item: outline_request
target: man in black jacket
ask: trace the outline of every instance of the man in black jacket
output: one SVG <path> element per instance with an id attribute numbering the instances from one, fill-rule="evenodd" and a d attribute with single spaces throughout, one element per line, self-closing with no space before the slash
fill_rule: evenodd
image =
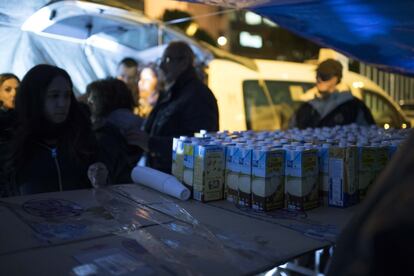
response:
<path id="1" fill-rule="evenodd" d="M 192 136 L 197 132 L 202 129 L 209 131 L 217 131 L 219 127 L 218 119 L 219 119 L 217 102 L 213 94 L 210 90 L 197 76 L 194 66 L 194 55 L 190 47 L 184 42 L 177 41 L 169 44 L 162 56 L 160 67 L 165 76 L 166 88 L 161 93 L 156 105 L 150 114 L 144 126 L 145 132 L 135 133 L 129 135 L 134 138 L 138 146 L 145 150 L 147 157 L 146 164 L 151 167 L 169 173 L 171 172 L 172 156 L 172 143 L 173 137 L 186 136 Z"/>
<path id="2" fill-rule="evenodd" d="M 341 63 L 333 59 L 327 59 L 318 65 L 316 79 L 316 90 L 315 97 L 310 101 L 303 104 L 297 111 L 293 119 L 293 126 L 303 129 L 310 127 L 332 127 L 336 125 L 345 125 L 355 123 L 362 125 L 369 125 L 375 123 L 371 113 L 364 103 L 352 95 L 351 92 L 338 92 L 337 85 L 341 82 L 342 76 L 342 67 Z"/>

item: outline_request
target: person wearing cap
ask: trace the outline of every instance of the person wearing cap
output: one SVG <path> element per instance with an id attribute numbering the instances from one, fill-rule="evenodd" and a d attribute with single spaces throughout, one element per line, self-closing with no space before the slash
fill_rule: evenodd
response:
<path id="1" fill-rule="evenodd" d="M 303 103 L 296 112 L 292 120 L 292 126 L 297 127 L 302 129 L 310 127 L 314 128 L 319 127 L 331 127 L 337 125 L 345 125 L 353 123 L 361 125 L 368 125 L 375 124 L 372 114 L 364 103 L 352 95 L 351 91 L 338 91 L 337 85 L 340 84 L 342 77 L 342 66 L 339 61 L 332 59 L 327 59 L 319 64 L 316 70 L 316 90 L 313 97 L 310 101 Z"/>

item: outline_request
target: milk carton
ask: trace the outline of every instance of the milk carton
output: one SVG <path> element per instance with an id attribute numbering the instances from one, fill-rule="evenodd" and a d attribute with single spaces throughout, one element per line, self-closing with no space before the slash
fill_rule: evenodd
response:
<path id="1" fill-rule="evenodd" d="M 223 170 L 225 161 L 223 147 L 217 144 L 209 144 L 205 145 L 197 145 L 195 148 L 194 178 L 193 195 L 194 199 L 204 202 L 223 199 L 223 195 L 224 175 Z"/>
<path id="2" fill-rule="evenodd" d="M 358 185 L 357 172 L 358 168 L 357 163 L 358 150 L 356 146 L 348 146 L 345 144 L 340 144 L 340 145 L 331 147 L 329 151 L 329 205 L 340 207 L 347 207 L 357 203 L 358 201 Z"/>
<path id="3" fill-rule="evenodd" d="M 194 164 L 194 153 L 195 153 L 194 149 L 198 143 L 193 139 L 194 140 L 190 143 L 184 143 L 184 147 L 183 168 L 183 184 L 190 190 L 191 194 L 193 190 L 193 184 Z"/>
<path id="4" fill-rule="evenodd" d="M 252 157 L 252 208 L 258 210 L 267 211 L 283 207 L 284 203 L 284 180 L 285 152 L 282 148 L 261 147 L 263 148 L 253 150 Z"/>
<path id="5" fill-rule="evenodd" d="M 389 158 L 389 150 L 388 146 L 382 145 L 378 145 L 376 148 L 376 155 L 375 170 L 374 168 L 377 178 L 378 176 L 386 166 L 388 162 Z"/>
<path id="6" fill-rule="evenodd" d="M 191 138 L 191 144 L 190 142 L 186 142 L 182 145 L 184 145 L 183 176 L 183 183 L 190 191 L 192 195 L 193 187 L 194 166 L 195 160 L 195 148 L 199 145 L 208 143 L 212 139 L 209 137 L 205 137 L 201 138 Z"/>
<path id="7" fill-rule="evenodd" d="M 358 145 L 358 180 L 359 200 L 363 200 L 366 196 L 369 188 L 371 187 L 374 182 L 376 178 L 376 159 L 378 155 L 376 147 L 365 145 Z"/>
<path id="8" fill-rule="evenodd" d="M 319 155 L 318 153 L 319 161 L 319 182 L 320 180 L 319 191 L 320 201 L 323 206 L 327 206 L 328 204 L 329 190 L 329 149 L 332 145 L 325 143 L 319 147 Z"/>
<path id="9" fill-rule="evenodd" d="M 182 136 L 178 139 L 173 140 L 173 149 L 172 170 L 172 174 L 181 182 L 183 181 L 184 169 L 184 144 L 189 143 L 191 143 L 191 141 L 188 137 L 184 136 Z"/>
<path id="10" fill-rule="evenodd" d="M 172 170 L 172 175 L 176 176 L 178 174 L 177 171 L 177 163 L 176 159 L 177 159 L 176 155 L 177 151 L 177 147 L 179 139 L 180 138 L 173 138 L 172 151 L 172 165 L 171 172 Z"/>
<path id="11" fill-rule="evenodd" d="M 235 145 L 231 145 L 227 147 L 226 155 L 225 176 L 225 183 L 227 194 L 227 201 L 238 203 L 238 179 L 240 170 L 239 161 L 240 150 L 238 149 L 244 144 L 237 144 Z"/>
<path id="12" fill-rule="evenodd" d="M 234 146 L 237 144 L 230 142 L 224 142 L 220 144 L 223 146 L 224 156 L 224 161 L 225 159 L 223 171 L 224 185 L 224 192 L 223 196 L 226 200 L 227 199 L 228 191 L 226 175 L 227 167 L 228 153 L 230 149 L 230 147 Z"/>
<path id="13" fill-rule="evenodd" d="M 251 189 L 252 182 L 251 184 L 252 178 L 252 160 L 253 146 L 244 146 L 239 149 L 240 154 L 239 155 L 239 165 L 238 190 L 238 204 L 241 206 L 251 207 L 251 201 L 252 195 L 251 196 L 252 187 Z"/>
<path id="14" fill-rule="evenodd" d="M 300 210 L 305 210 L 317 207 L 319 205 L 318 186 L 318 176 L 319 172 L 318 163 L 318 154 L 316 149 L 306 149 L 302 146 L 292 146 L 286 150 L 286 165 L 285 195 L 286 205 L 288 208 Z"/>

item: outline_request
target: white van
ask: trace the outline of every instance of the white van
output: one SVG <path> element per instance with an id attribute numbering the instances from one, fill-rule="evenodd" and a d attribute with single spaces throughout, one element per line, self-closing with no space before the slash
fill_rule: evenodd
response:
<path id="1" fill-rule="evenodd" d="M 247 129 L 260 130 L 286 129 L 293 114 L 302 102 L 313 98 L 316 65 L 277 61 L 261 60 L 255 60 L 257 70 L 242 65 L 234 62 L 221 59 L 214 59 L 209 64 L 209 73 L 208 84 L 217 98 L 220 112 L 220 129 L 225 130 L 243 130 Z M 405 128 L 410 126 L 409 121 L 403 113 L 401 109 L 384 90 L 370 80 L 363 76 L 349 71 L 344 71 L 342 82 L 338 87 L 340 91 L 351 91 L 353 95 L 364 101 L 370 109 L 377 124 L 382 127 Z"/>
<path id="2" fill-rule="evenodd" d="M 217 98 L 220 115 L 220 129 L 225 130 L 243 130 L 247 129 L 260 130 L 285 129 L 292 115 L 301 102 L 313 92 L 304 93 L 314 86 L 315 76 L 315 65 L 265 60 L 253 60 L 233 55 L 221 50 L 194 40 L 158 21 L 148 19 L 142 13 L 85 1 L 57 1 L 45 6 L 29 17 L 20 29 L 28 35 L 32 47 L 19 43 L 19 49 L 14 50 L 24 57 L 31 56 L 46 59 L 38 62 L 55 64 L 67 70 L 71 75 L 77 91 L 81 93 L 89 82 L 115 73 L 117 62 L 126 56 L 131 56 L 145 62 L 154 61 L 160 57 L 166 44 L 173 40 L 183 40 L 189 43 L 196 55 L 197 63 L 207 65 L 207 83 Z M 363 100 L 371 110 L 377 123 L 385 127 L 406 127 L 410 125 L 398 105 L 378 86 L 363 76 L 346 71 L 343 78 L 343 90 L 351 90 L 353 94 Z M 13 60 L 17 64 L 31 65 L 26 61 Z M 22 53 L 34 49 L 38 51 L 30 54 Z M 30 68 L 22 68 L 26 71 Z"/>

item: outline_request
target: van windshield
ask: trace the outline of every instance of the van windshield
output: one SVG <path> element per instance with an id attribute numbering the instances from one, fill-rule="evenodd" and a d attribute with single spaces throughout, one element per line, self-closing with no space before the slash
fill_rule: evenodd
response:
<path id="1" fill-rule="evenodd" d="M 372 114 L 377 125 L 382 126 L 388 125 L 389 127 L 400 128 L 403 122 L 403 120 L 399 114 L 399 113 L 386 98 L 383 97 L 379 94 L 367 89 L 361 89 L 364 102 L 370 110 Z"/>
<path id="2" fill-rule="evenodd" d="M 243 92 L 246 123 L 247 129 L 258 131 L 264 130 L 287 129 L 292 116 L 298 107 L 302 104 L 301 97 L 305 92 L 314 86 L 315 83 L 278 81 L 270 80 L 263 81 L 255 80 L 248 80 L 243 82 Z"/>

